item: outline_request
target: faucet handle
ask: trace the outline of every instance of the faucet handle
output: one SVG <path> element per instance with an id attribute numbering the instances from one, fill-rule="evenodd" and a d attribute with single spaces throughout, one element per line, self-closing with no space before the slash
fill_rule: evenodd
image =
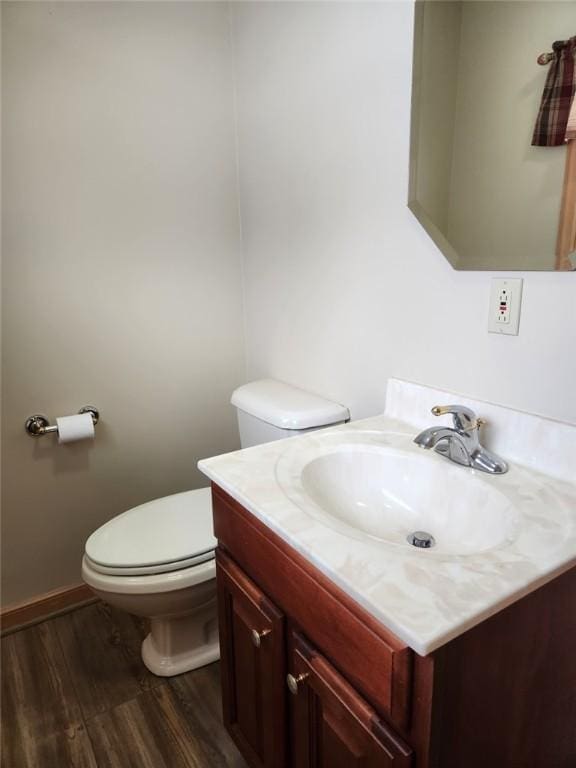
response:
<path id="1" fill-rule="evenodd" d="M 455 429 L 459 432 L 469 432 L 478 428 L 484 421 L 477 419 L 476 414 L 470 409 L 464 406 L 456 405 L 448 405 L 446 406 L 434 406 L 431 411 L 433 415 L 438 416 L 448 414 L 452 415 Z"/>

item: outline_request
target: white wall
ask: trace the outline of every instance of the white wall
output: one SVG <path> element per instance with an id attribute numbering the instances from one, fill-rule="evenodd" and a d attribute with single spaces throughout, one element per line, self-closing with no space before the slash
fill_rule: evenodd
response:
<path id="1" fill-rule="evenodd" d="M 240 261 L 237 210 L 231 62 L 227 5 L 222 3 L 3 3 L 4 231 L 5 298 L 3 487 L 4 601 L 9 603 L 79 581 L 84 539 L 99 525 L 124 509 L 154 497 L 207 484 L 195 467 L 199 458 L 239 447 L 234 414 L 228 403 L 230 391 L 243 379 Z M 57 447 L 51 436 L 34 441 L 23 432 L 24 418 L 37 411 L 53 417 L 73 412 L 85 404 L 96 404 L 103 414 L 95 443 Z"/>
<path id="2" fill-rule="evenodd" d="M 235 14 L 242 217 L 247 323 L 248 378 L 269 374 L 349 404 L 355 418 L 383 410 L 386 378 L 397 376 L 576 423 L 576 326 L 574 322 L 575 274 L 527 273 L 519 337 L 491 335 L 486 330 L 491 273 L 457 272 L 446 262 L 406 207 L 408 168 L 413 6 L 404 2 L 360 3 L 236 3 Z"/>

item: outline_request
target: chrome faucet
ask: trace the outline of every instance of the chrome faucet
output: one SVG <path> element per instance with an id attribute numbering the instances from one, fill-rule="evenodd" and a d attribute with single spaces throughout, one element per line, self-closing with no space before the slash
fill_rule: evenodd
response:
<path id="1" fill-rule="evenodd" d="M 508 466 L 506 462 L 480 445 L 479 434 L 479 427 L 486 422 L 481 419 L 477 418 L 472 410 L 463 406 L 450 405 L 448 406 L 435 406 L 431 412 L 436 416 L 449 414 L 453 416 L 453 427 L 442 426 L 425 429 L 414 439 L 415 443 L 421 447 L 428 449 L 432 448 L 441 455 L 459 464 L 492 474 L 501 474 L 508 471 Z"/>

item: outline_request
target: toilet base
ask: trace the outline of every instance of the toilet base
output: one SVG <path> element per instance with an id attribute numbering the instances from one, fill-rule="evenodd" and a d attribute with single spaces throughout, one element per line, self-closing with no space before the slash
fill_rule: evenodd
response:
<path id="1" fill-rule="evenodd" d="M 142 644 L 142 658 L 145 665 L 153 674 L 163 677 L 175 676 L 212 663 L 220 658 L 215 600 L 211 600 L 188 615 L 173 617 L 152 618 L 150 622 L 150 632 Z"/>
<path id="2" fill-rule="evenodd" d="M 220 650 L 218 640 L 202 647 L 174 656 L 165 656 L 158 652 L 153 643 L 150 633 L 142 643 L 142 659 L 149 671 L 158 676 L 167 677 L 178 675 L 207 665 L 219 660 L 220 656 Z"/>

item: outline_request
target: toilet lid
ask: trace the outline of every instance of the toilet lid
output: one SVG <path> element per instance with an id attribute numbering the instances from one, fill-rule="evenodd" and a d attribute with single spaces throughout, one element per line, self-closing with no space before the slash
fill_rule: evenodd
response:
<path id="1" fill-rule="evenodd" d="M 191 563 L 200 562 L 212 556 L 217 543 L 213 533 L 211 494 L 210 488 L 203 488 L 154 500 L 131 509 L 119 515 L 103 525 L 88 538 L 85 548 L 86 555 L 93 564 L 117 571 L 154 568 L 160 571 L 166 569 L 161 566 L 180 563 L 185 568 Z"/>

